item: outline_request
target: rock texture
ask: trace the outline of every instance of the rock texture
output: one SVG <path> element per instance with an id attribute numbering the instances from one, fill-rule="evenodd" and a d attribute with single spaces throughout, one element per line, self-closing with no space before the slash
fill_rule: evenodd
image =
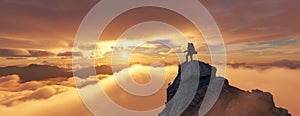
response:
<path id="1" fill-rule="evenodd" d="M 213 106 L 204 116 L 291 116 L 286 109 L 276 107 L 273 98 L 272 94 L 260 90 L 244 91 L 232 86 L 230 86 L 228 81 L 224 78 L 215 76 L 216 72 L 216 68 L 211 66 L 210 65 L 200 61 L 191 61 L 191 62 L 180 64 L 178 74 L 173 83 L 168 86 L 167 91 L 167 102 L 166 107 L 163 112 L 158 115 L 163 116 L 173 116 L 177 115 L 184 116 L 198 116 L 199 109 L 206 93 L 210 82 L 219 79 L 225 79 L 221 92 L 217 100 Z M 195 69 L 198 69 L 200 73 L 198 79 L 199 82 L 196 88 L 196 93 L 192 95 L 193 97 L 191 101 L 183 111 L 175 111 L 178 106 L 182 104 L 182 100 L 178 99 L 178 94 L 174 95 L 178 91 L 189 91 L 189 89 L 194 89 L 187 86 L 179 86 L 180 84 L 187 85 L 191 82 L 195 81 L 195 75 L 185 75 L 185 73 L 191 73 L 195 68 L 195 64 L 200 66 Z M 180 92 L 186 94 L 189 93 Z M 179 101 L 179 103 L 175 102 Z"/>

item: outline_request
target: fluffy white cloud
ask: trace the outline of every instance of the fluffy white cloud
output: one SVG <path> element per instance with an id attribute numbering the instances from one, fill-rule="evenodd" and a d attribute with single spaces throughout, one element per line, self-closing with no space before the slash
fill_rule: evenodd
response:
<path id="1" fill-rule="evenodd" d="M 56 82 L 57 85 L 53 85 L 54 82 L 48 82 L 51 81 L 56 81 L 55 79 L 43 81 L 33 81 L 25 83 L 19 83 L 19 78 L 17 75 L 13 75 L 4 77 L 0 77 L 0 87 L 2 88 L 0 91 L 0 115 L 13 115 L 36 116 L 42 115 L 45 116 L 64 116 L 73 115 L 88 116 L 93 115 L 86 107 L 82 101 L 78 92 L 78 91 L 89 91 L 89 93 L 84 95 L 88 95 L 91 101 L 101 100 L 105 100 L 101 105 L 103 109 L 103 113 L 114 112 L 114 110 L 120 110 L 119 107 L 123 107 L 129 109 L 139 111 L 147 110 L 157 108 L 164 105 L 165 99 L 165 90 L 169 81 L 170 83 L 177 73 L 177 66 L 159 67 L 152 67 L 137 65 L 135 65 L 128 69 L 124 69 L 118 73 L 117 72 L 114 76 L 121 80 L 125 80 L 125 82 L 131 79 L 140 84 L 146 84 L 146 82 L 157 81 L 162 81 L 165 77 L 167 80 L 159 90 L 150 96 L 136 96 L 129 93 L 122 89 L 114 79 L 113 76 L 106 75 L 98 75 L 97 77 L 103 80 L 97 80 L 94 78 L 81 79 L 76 77 L 65 80 L 60 82 Z M 95 91 L 101 88 L 92 88 L 96 85 L 100 85 L 103 89 L 101 96 L 97 96 Z M 80 88 L 74 88 L 74 82 L 76 80 L 80 86 Z M 127 71 L 129 71 L 130 75 L 122 75 Z M 153 71 L 157 72 L 161 71 L 161 73 L 151 74 Z M 111 105 L 112 103 L 117 104 L 118 108 Z M 110 99 L 103 99 L 106 95 Z M 8 83 L 12 83 L 11 86 L 6 86 Z"/>
<path id="2" fill-rule="evenodd" d="M 293 70 L 285 68 L 279 68 L 275 67 L 268 69 L 264 70 L 253 68 L 255 69 L 239 68 L 228 68 L 227 71 L 227 77 L 229 80 L 230 84 L 237 87 L 241 89 L 247 90 L 258 89 L 269 92 L 273 95 L 275 101 L 275 105 L 278 106 L 283 107 L 287 109 L 294 115 L 300 115 L 299 108 L 298 108 L 300 100 L 299 101 L 300 93 L 298 89 L 298 88 L 300 84 L 300 79 L 298 75 L 300 75 L 300 73 L 298 69 L 297 70 Z"/>
<path id="3" fill-rule="evenodd" d="M 128 69 L 124 69 L 118 73 L 114 74 L 114 78 L 108 75 L 98 75 L 98 78 L 107 77 L 99 81 L 94 78 L 83 79 L 75 78 L 70 78 L 61 82 L 35 81 L 24 83 L 18 83 L 19 77 L 16 75 L 0 77 L 0 115 L 8 116 L 13 115 L 36 116 L 42 115 L 45 116 L 51 116 L 55 115 L 60 116 L 76 115 L 85 116 L 89 116 L 93 114 L 87 109 L 77 91 L 86 92 L 83 96 L 86 96 L 92 102 L 100 101 L 100 112 L 108 115 L 112 113 L 116 114 L 120 113 L 120 108 L 123 108 L 136 111 L 143 111 L 158 108 L 156 113 L 160 112 L 159 108 L 163 107 L 165 100 L 167 83 L 173 80 L 177 73 L 177 66 L 158 67 L 152 68 L 146 66 L 134 65 Z M 300 94 L 297 89 L 297 85 L 299 85 L 300 79 L 296 77 L 300 73 L 296 70 L 292 70 L 283 68 L 273 68 L 261 71 L 256 69 L 232 68 L 228 68 L 227 74 L 230 84 L 245 90 L 258 89 L 271 92 L 274 97 L 276 105 L 287 108 L 291 113 L 295 115 L 299 114 L 297 105 L 300 101 L 298 99 Z M 127 83 L 131 78 L 135 82 L 145 86 L 152 81 L 160 81 L 165 77 L 166 81 L 162 87 L 155 93 L 149 96 L 137 96 L 129 93 L 120 86 L 115 80 L 116 79 Z M 74 87 L 74 79 L 82 85 L 79 89 Z M 102 93 L 97 95 L 96 91 L 99 91 L 102 87 Z M 142 88 L 136 88 L 130 92 L 138 92 L 136 91 Z M 162 73 L 150 74 L 153 71 L 157 72 L 162 71 Z M 133 114 L 137 116 L 141 114 Z M 58 85 L 53 85 L 54 82 Z M 129 71 L 129 74 L 125 71 Z"/>

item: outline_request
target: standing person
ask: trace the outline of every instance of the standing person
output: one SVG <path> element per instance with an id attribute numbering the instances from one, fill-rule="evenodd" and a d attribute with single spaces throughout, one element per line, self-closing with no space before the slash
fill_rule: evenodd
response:
<path id="1" fill-rule="evenodd" d="M 186 55 L 186 60 L 188 63 L 188 57 L 189 55 L 192 62 L 193 58 L 193 54 L 197 54 L 196 50 L 195 52 L 195 48 L 193 44 L 194 43 L 188 43 L 188 46 L 186 51 L 183 52 L 188 52 Z"/>

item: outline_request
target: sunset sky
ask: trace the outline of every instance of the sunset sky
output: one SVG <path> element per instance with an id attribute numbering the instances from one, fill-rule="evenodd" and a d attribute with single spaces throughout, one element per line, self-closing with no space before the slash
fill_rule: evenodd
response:
<path id="1" fill-rule="evenodd" d="M 116 58 L 118 63 L 131 65 L 137 64 L 130 68 L 136 76 L 134 79 L 142 84 L 146 80 L 137 78 L 140 75 L 146 75 L 138 73 L 138 69 L 144 69 L 156 62 L 160 62 L 166 66 L 167 73 L 166 77 L 170 82 L 178 72 L 176 66 L 186 58 L 184 52 L 188 42 L 193 42 L 198 52 L 197 59 L 210 63 L 210 53 L 204 38 L 187 19 L 176 13 L 163 9 L 155 8 L 151 7 L 139 8 L 125 12 L 119 16 L 110 23 L 97 43 L 97 49 L 90 47 L 92 43 L 87 42 L 84 46 L 80 46 L 81 51 L 72 51 L 75 37 L 82 20 L 92 7 L 101 0 L 0 0 L 0 67 L 13 66 L 26 66 L 32 64 L 39 64 L 56 66 L 71 70 L 72 54 L 77 58 L 86 57 L 95 59 L 95 65 L 111 65 L 111 60 L 112 56 Z M 208 10 L 215 20 L 222 34 L 225 43 L 228 69 L 226 75 L 231 84 L 245 90 L 258 89 L 271 92 L 274 97 L 276 105 L 287 108 L 293 115 L 300 115 L 298 110 L 300 93 L 298 89 L 300 82 L 299 73 L 300 75 L 300 22 L 300 0 L 251 0 L 247 1 L 237 0 L 199 0 Z M 73 106 L 66 106 L 65 112 L 61 109 L 57 108 L 57 112 L 62 112 L 61 115 L 72 115 L 72 109 L 82 109 L 85 115 L 91 115 L 80 100 L 72 84 L 74 80 L 68 79 L 58 86 L 53 85 L 49 86 L 50 80 L 43 82 L 35 81 L 28 84 L 37 89 L 43 90 L 47 93 L 51 93 L 52 97 L 44 101 L 45 107 L 36 112 L 28 112 L 21 108 L 26 108 L 26 106 L 32 104 L 33 107 L 39 107 L 35 100 L 19 103 L 20 99 L 15 92 L 19 92 L 28 98 L 39 98 L 30 96 L 37 90 L 29 89 L 23 83 L 19 83 L 19 79 L 18 75 L 12 75 L 0 80 L 1 101 L 0 99 L 0 114 L 12 114 L 14 108 L 20 109 L 28 115 L 40 115 L 54 105 L 49 101 L 54 101 L 61 96 L 73 94 L 70 99 L 76 99 Z M 166 96 L 163 89 L 149 99 L 154 99 L 159 102 L 146 107 L 130 105 L 126 100 L 126 97 L 122 98 L 115 96 L 107 90 L 114 100 L 128 108 L 142 110 L 156 107 L 164 103 L 163 99 L 156 100 L 157 96 Z M 112 82 L 107 86 L 104 84 L 107 88 L 112 87 L 111 91 L 121 91 L 116 87 L 112 85 L 116 84 Z M 2 95 L 7 96 L 15 96 L 14 99 L 3 100 Z M 60 100 L 63 103 L 71 103 L 68 97 Z M 74 68 L 86 68 L 84 64 Z M 14 105 L 6 105 L 15 100 Z M 108 77 L 115 75 L 100 75 Z M 110 82 L 109 78 L 104 81 Z M 135 98 L 142 101 L 144 101 L 140 98 Z"/>
<path id="2" fill-rule="evenodd" d="M 297 22 L 300 18 L 298 14 L 299 9 L 297 0 L 291 1 L 276 0 L 264 1 L 232 1 L 204 0 L 200 2 L 205 5 L 213 16 L 221 31 L 225 42 L 228 59 L 229 62 L 240 62 L 263 63 L 282 60 L 284 59 L 291 60 L 297 60 L 300 54 L 299 47 L 300 40 L 298 31 L 300 26 Z M 72 1 L 73 4 L 69 4 L 70 1 L 39 1 L 1 0 L 1 25 L 0 29 L 1 47 L 2 52 L 1 57 L 1 65 L 22 65 L 24 60 L 28 63 L 42 61 L 47 61 L 51 62 L 52 59 L 59 59 L 69 56 L 73 46 L 72 46 L 79 24 L 86 14 L 98 1 L 96 0 L 80 1 Z M 166 40 L 182 49 L 186 49 L 186 44 L 180 42 L 181 38 L 177 35 L 172 35 L 173 30 L 165 26 L 161 26 L 163 31 L 155 29 L 146 24 L 142 25 L 136 27 L 145 27 L 149 30 L 140 31 L 144 35 L 134 34 L 127 34 L 126 40 L 131 41 L 151 38 L 162 41 Z M 99 43 L 102 48 L 101 56 L 112 51 L 111 47 L 117 38 L 106 37 L 100 39 L 106 41 Z M 194 27 L 186 25 L 189 23 L 179 19 L 172 22 L 183 30 L 188 31 Z M 200 53 L 207 55 L 207 50 L 204 46 L 206 42 L 202 41 L 197 43 Z M 121 18 L 124 27 L 127 23 L 134 23 L 129 16 L 133 14 L 127 13 L 128 15 Z M 135 15 L 157 14 L 152 10 L 142 9 L 135 12 L 143 12 Z M 114 37 L 114 33 L 118 33 L 118 30 L 122 30 L 122 26 L 117 28 L 112 24 L 113 31 L 107 33 Z M 188 35 L 191 40 L 194 38 L 200 39 L 199 35 L 192 30 Z M 168 49 L 163 49 L 162 52 L 168 52 Z M 170 14 L 169 16 L 177 17 L 174 15 Z M 205 60 L 210 59 L 207 56 Z M 134 29 L 130 32 L 134 33 Z M 169 17 L 170 21 L 173 18 Z"/>

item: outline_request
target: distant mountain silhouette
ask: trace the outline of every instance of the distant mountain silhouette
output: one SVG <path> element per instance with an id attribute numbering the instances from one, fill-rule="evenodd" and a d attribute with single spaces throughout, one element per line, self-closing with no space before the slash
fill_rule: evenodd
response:
<path id="1" fill-rule="evenodd" d="M 24 82 L 36 80 L 43 80 L 48 78 L 61 77 L 68 77 L 72 76 L 72 73 L 68 72 L 66 72 L 60 68 L 55 66 L 43 65 L 31 64 L 31 65 L 24 67 L 18 67 L 12 66 L 8 67 L 0 68 L 0 76 L 5 76 L 15 74 L 19 75 L 21 81 Z"/>
<path id="2" fill-rule="evenodd" d="M 112 69 L 110 66 L 104 65 L 100 65 L 102 66 L 90 67 L 81 69 L 74 72 L 75 75 L 79 77 L 83 78 L 91 76 L 94 76 L 90 74 L 93 74 L 93 72 L 90 72 L 95 70 L 97 75 L 98 74 L 107 74 L 111 75 L 113 74 Z"/>
<path id="3" fill-rule="evenodd" d="M 74 76 L 72 72 L 67 72 L 60 68 L 56 66 L 43 65 L 33 64 L 32 64 L 24 67 L 9 66 L 7 67 L 0 68 L 0 76 L 5 76 L 15 74 L 19 75 L 21 82 L 26 82 L 36 80 L 44 80 L 49 78 L 62 77 L 66 77 L 66 78 Z M 111 67 L 104 65 L 103 66 L 99 66 L 86 68 L 81 69 L 74 72 L 75 74 L 79 74 L 76 76 L 83 78 L 90 76 L 93 76 L 91 75 L 87 75 L 90 73 L 87 73 L 90 69 L 95 68 L 96 70 L 96 74 L 112 74 Z"/>
<path id="4" fill-rule="evenodd" d="M 222 79 L 224 83 L 220 94 L 218 97 L 218 93 L 212 93 L 210 97 L 217 95 L 217 100 L 210 110 L 204 115 L 207 116 L 291 116 L 286 109 L 276 107 L 273 98 L 272 94 L 258 90 L 253 90 L 250 92 L 241 90 L 237 88 L 230 85 L 229 84 L 228 80 L 222 77 L 215 77 L 216 68 L 211 66 L 210 65 L 200 61 L 192 61 L 190 62 L 186 62 L 179 65 L 178 75 L 173 82 L 167 89 L 167 101 L 166 108 L 158 116 L 171 116 L 175 115 L 186 116 L 198 116 L 199 110 L 207 91 L 210 82 L 214 83 Z M 184 99 L 189 96 L 193 99 L 185 106 L 185 110 L 179 111 Z M 201 78 L 196 80 L 199 80 L 198 87 L 189 87 L 190 83 L 194 83 L 196 78 Z M 200 73 L 200 77 L 195 77 L 194 79 L 193 73 Z M 199 65 L 199 71 L 195 71 L 195 66 Z M 197 94 L 193 95 L 191 91 L 195 90 Z M 191 76 L 184 77 L 188 75 Z M 180 92 L 177 94 L 175 93 Z"/>

